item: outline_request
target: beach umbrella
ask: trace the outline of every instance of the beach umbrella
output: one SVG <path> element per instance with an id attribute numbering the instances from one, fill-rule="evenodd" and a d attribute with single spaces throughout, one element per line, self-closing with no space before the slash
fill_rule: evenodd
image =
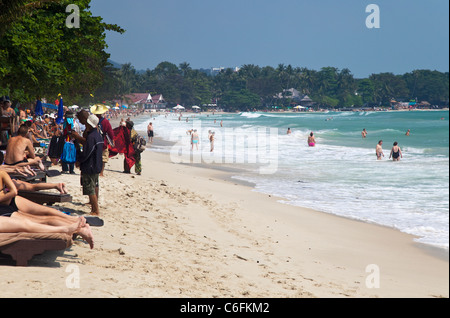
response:
<path id="1" fill-rule="evenodd" d="M 57 124 L 59 124 L 63 123 L 64 119 L 64 110 L 63 99 L 61 95 L 58 107 L 58 113 L 56 121 Z"/>
<path id="2" fill-rule="evenodd" d="M 179 105 L 177 105 L 177 106 L 172 109 L 185 109 L 183 106 Z"/>
<path id="3" fill-rule="evenodd" d="M 200 109 L 200 107 L 198 106 L 192 106 L 193 109 Z"/>
<path id="4" fill-rule="evenodd" d="M 37 100 L 35 110 L 35 114 L 38 116 L 43 116 L 44 112 L 43 111 L 42 102 L 39 100 Z"/>
<path id="5" fill-rule="evenodd" d="M 69 108 L 73 109 L 77 109 L 80 107 L 77 105 L 72 105 L 74 106 L 70 106 Z"/>

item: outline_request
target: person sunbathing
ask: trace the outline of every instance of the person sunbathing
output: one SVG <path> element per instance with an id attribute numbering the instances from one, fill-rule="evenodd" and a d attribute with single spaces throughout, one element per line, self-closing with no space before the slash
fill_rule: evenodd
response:
<path id="1" fill-rule="evenodd" d="M 17 188 L 12 180 L 6 172 L 0 170 L 0 233 L 30 232 L 31 233 L 63 233 L 80 235 L 89 245 L 92 250 L 94 247 L 94 240 L 91 228 L 84 217 L 79 217 L 71 216 L 49 207 L 37 204 L 19 196 Z"/>
<path id="2" fill-rule="evenodd" d="M 18 136 L 9 139 L 4 162 L 5 165 L 14 166 L 22 164 L 29 165 L 37 165 L 43 172 L 45 169 L 41 159 L 35 155 L 34 147 L 29 138 L 26 137 L 28 133 L 28 128 L 25 124 L 19 127 Z"/>

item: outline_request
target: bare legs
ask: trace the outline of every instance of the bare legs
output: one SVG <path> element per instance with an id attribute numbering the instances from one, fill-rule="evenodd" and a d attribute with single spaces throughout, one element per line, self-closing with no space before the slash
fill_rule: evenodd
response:
<path id="1" fill-rule="evenodd" d="M 53 226 L 34 222 L 25 218 L 17 217 L 17 213 L 13 213 L 12 217 L 0 217 L 0 233 L 18 233 L 22 232 L 31 233 L 63 233 L 71 235 L 76 232 L 79 228 L 81 224 L 81 219 L 79 219 L 77 223 L 73 223 L 69 225 L 61 226 Z"/>
<path id="2" fill-rule="evenodd" d="M 68 194 L 65 183 L 46 183 L 32 184 L 25 182 L 17 180 L 13 180 L 13 181 L 16 186 L 18 190 L 31 191 L 51 190 L 53 189 L 57 190 L 62 194 Z"/>

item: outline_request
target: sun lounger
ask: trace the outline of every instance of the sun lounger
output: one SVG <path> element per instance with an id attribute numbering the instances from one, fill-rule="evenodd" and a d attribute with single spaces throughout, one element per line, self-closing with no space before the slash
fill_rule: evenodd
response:
<path id="1" fill-rule="evenodd" d="M 33 259 L 33 256 L 42 254 L 46 251 L 63 250 L 70 247 L 73 243 L 72 239 L 69 235 L 63 234 L 46 234 L 24 233 L 0 233 L 0 253 L 11 256 L 16 263 L 17 266 L 27 266 L 29 260 Z"/>
<path id="2" fill-rule="evenodd" d="M 47 182 L 47 173 L 43 171 L 36 171 L 35 170 L 36 174 L 35 176 L 24 176 L 20 174 L 16 173 L 9 173 L 9 176 L 12 178 L 10 179 L 14 179 L 31 183 L 39 183 L 43 182 L 43 183 Z"/>
<path id="3" fill-rule="evenodd" d="M 20 190 L 18 195 L 31 201 L 41 205 L 46 204 L 50 206 L 51 206 L 56 203 L 71 202 L 72 202 L 72 196 L 68 194 L 50 193 L 51 192 L 41 191 L 26 191 Z"/>

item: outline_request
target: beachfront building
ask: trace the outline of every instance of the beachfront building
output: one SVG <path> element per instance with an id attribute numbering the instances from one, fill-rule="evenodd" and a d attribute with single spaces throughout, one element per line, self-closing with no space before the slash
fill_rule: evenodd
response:
<path id="1" fill-rule="evenodd" d="M 153 95 L 149 93 L 135 93 L 133 94 L 125 95 L 121 101 L 115 101 L 115 102 L 130 106 L 131 105 L 141 106 L 144 109 L 165 109 L 167 105 L 164 99 L 162 94 L 157 94 Z"/>
<path id="2" fill-rule="evenodd" d="M 306 107 L 308 107 L 309 108 L 314 106 L 314 102 L 313 101 L 308 95 L 304 95 L 300 100 L 300 105 Z"/>

